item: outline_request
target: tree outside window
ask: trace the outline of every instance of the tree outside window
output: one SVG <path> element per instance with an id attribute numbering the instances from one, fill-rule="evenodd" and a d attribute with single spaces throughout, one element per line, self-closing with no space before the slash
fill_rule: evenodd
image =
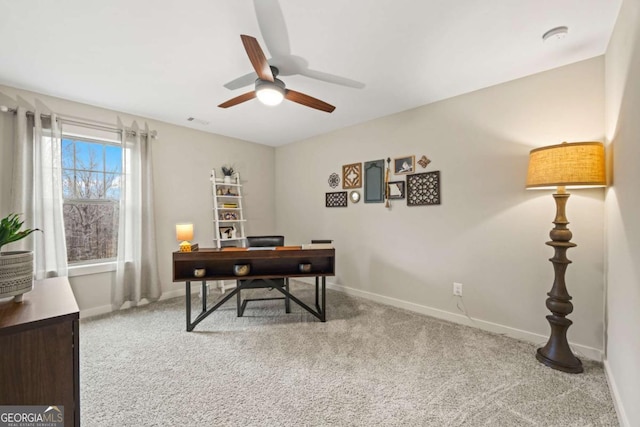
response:
<path id="1" fill-rule="evenodd" d="M 63 211 L 66 237 L 68 263 L 99 262 L 114 260 L 117 254 L 117 240 L 121 177 L 122 173 L 122 147 L 116 143 L 73 138 L 65 136 L 62 140 L 62 183 L 64 203 Z"/>

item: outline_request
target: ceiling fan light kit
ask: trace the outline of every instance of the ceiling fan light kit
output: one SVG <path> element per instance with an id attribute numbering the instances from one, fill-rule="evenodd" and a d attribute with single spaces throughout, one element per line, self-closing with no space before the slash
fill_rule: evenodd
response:
<path id="1" fill-rule="evenodd" d="M 280 80 L 275 77 L 273 82 L 257 79 L 255 83 L 255 90 L 257 98 L 264 104 L 270 106 L 275 106 L 280 104 L 283 100 L 285 96 L 285 84 Z"/>
<path id="2" fill-rule="evenodd" d="M 218 105 L 221 108 L 228 108 L 250 100 L 256 97 L 265 105 L 274 106 L 280 104 L 285 97 L 288 100 L 311 108 L 330 113 L 335 110 L 334 106 L 318 99 L 297 91 L 286 89 L 285 83 L 276 77 L 280 71 L 277 68 L 269 65 L 265 55 L 257 40 L 253 36 L 241 35 L 241 39 L 246 52 L 253 67 L 259 78 L 255 81 L 255 90 L 235 97 Z"/>

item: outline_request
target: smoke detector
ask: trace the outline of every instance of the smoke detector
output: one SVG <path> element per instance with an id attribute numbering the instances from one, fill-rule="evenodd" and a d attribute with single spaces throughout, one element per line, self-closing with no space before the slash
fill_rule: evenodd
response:
<path id="1" fill-rule="evenodd" d="M 558 41 L 565 38 L 568 33 L 568 27 L 564 26 L 560 26 L 551 29 L 544 33 L 542 37 L 543 42 Z"/>

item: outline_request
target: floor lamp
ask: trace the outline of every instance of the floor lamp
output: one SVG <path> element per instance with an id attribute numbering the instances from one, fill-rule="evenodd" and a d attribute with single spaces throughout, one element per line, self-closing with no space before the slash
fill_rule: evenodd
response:
<path id="1" fill-rule="evenodd" d="M 566 258 L 566 251 L 577 245 L 570 242 L 573 233 L 566 227 L 569 223 L 566 218 L 565 207 L 570 194 L 566 192 L 566 188 L 602 187 L 606 185 L 604 146 L 599 142 L 583 142 L 565 143 L 535 149 L 530 152 L 526 189 L 552 189 L 557 186 L 557 192 L 553 195 L 556 205 L 555 227 L 550 232 L 551 241 L 545 243 L 555 249 L 554 257 L 550 259 L 553 265 L 555 276 L 553 285 L 546 301 L 546 306 L 553 314 L 546 316 L 551 328 L 550 338 L 545 346 L 537 350 L 536 358 L 542 363 L 554 369 L 570 373 L 583 373 L 582 363 L 571 351 L 567 339 L 567 330 L 573 322 L 565 317 L 573 311 L 572 297 L 568 293 L 565 282 L 565 272 L 571 261 Z"/>

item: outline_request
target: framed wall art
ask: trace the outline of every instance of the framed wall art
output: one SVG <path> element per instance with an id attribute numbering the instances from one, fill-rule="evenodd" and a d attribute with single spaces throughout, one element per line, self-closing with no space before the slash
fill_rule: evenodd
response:
<path id="1" fill-rule="evenodd" d="M 399 174 L 407 174 L 414 173 L 415 169 L 415 155 L 410 155 L 412 156 L 407 156 L 394 159 L 394 174 L 398 175 Z"/>
<path id="2" fill-rule="evenodd" d="M 393 181 L 387 183 L 387 189 L 388 199 L 392 200 L 393 199 L 405 199 L 405 181 Z"/>
<path id="3" fill-rule="evenodd" d="M 348 192 L 344 191 L 345 192 L 327 192 L 325 195 L 325 207 L 347 207 L 347 202 L 348 198 L 347 196 Z"/>
<path id="4" fill-rule="evenodd" d="M 385 194 L 384 179 L 385 163 L 383 159 L 366 162 L 364 164 L 364 203 L 383 203 Z"/>
<path id="5" fill-rule="evenodd" d="M 220 240 L 236 239 L 236 230 L 235 226 L 222 226 L 220 227 L 219 228 L 219 232 Z"/>
<path id="6" fill-rule="evenodd" d="M 342 175 L 343 189 L 362 188 L 362 163 L 352 163 L 354 164 L 342 165 Z"/>
<path id="7" fill-rule="evenodd" d="M 413 174 L 407 176 L 407 206 L 438 205 L 441 203 L 440 188 L 440 171 L 436 171 L 432 172 L 429 172 Z"/>

